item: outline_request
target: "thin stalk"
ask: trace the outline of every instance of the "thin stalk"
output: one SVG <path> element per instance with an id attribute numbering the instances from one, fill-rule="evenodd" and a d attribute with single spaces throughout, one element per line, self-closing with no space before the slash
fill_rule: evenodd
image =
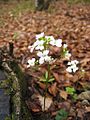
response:
<path id="1" fill-rule="evenodd" d="M 47 80 L 46 85 L 44 97 L 44 111 L 45 111 L 46 99 L 46 95 L 48 88 L 48 82 Z"/>
<path id="2" fill-rule="evenodd" d="M 50 75 L 50 65 L 48 63 L 48 78 L 46 80 L 45 84 L 46 84 L 44 96 L 44 112 L 45 110 L 46 100 L 46 96 L 48 88 L 48 82 Z"/>

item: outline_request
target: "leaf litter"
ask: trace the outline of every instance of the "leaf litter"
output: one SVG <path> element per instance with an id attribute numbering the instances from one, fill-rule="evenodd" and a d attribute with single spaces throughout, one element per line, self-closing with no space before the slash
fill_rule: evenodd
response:
<path id="1" fill-rule="evenodd" d="M 48 10 L 53 9 L 55 10 L 53 12 L 43 11 L 31 11 L 24 13 L 22 13 L 17 19 L 9 15 L 9 14 L 2 17 L 5 19 L 5 24 L 1 27 L 0 28 L 0 46 L 7 45 L 7 47 L 9 42 L 13 42 L 14 44 L 14 55 L 18 57 L 20 60 L 20 64 L 22 67 L 23 71 L 27 73 L 32 76 L 33 80 L 29 79 L 28 82 L 28 98 L 26 102 L 28 107 L 32 112 L 37 113 L 41 112 L 43 108 L 43 96 L 42 96 L 45 89 L 45 84 L 39 81 L 39 77 L 45 72 L 47 66 L 43 66 L 43 68 L 37 70 L 34 74 L 34 69 L 32 70 L 33 69 L 28 70 L 25 65 L 27 61 L 28 58 L 34 55 L 30 55 L 28 50 L 28 46 L 32 44 L 34 42 L 36 33 L 37 34 L 43 32 L 48 35 L 52 35 L 56 38 L 62 38 L 64 42 L 68 44 L 69 51 L 70 51 L 72 55 L 72 59 L 77 59 L 81 62 L 81 67 L 84 68 L 85 72 L 84 76 L 80 76 L 79 72 L 76 72 L 78 73 L 72 75 L 64 71 L 65 65 L 62 63 L 66 61 L 62 59 L 61 60 L 56 62 L 57 66 L 57 68 L 54 64 L 51 66 L 51 70 L 53 77 L 54 75 L 55 81 L 51 84 L 49 84 L 48 88 L 48 92 L 46 102 L 45 110 L 52 115 L 47 120 L 53 119 L 51 120 L 53 120 L 58 110 L 65 108 L 68 112 L 69 110 L 69 115 L 67 119 L 67 120 L 78 119 L 85 119 L 85 117 L 89 120 L 87 117 L 90 113 L 90 99 L 89 101 L 90 95 L 87 93 L 90 93 L 90 87 L 87 85 L 90 84 L 90 13 L 89 8 L 90 10 L 90 5 L 74 4 L 76 5 L 69 6 L 65 3 L 60 1 L 56 1 L 54 5 L 53 2 Z M 65 90 L 66 86 L 71 86 L 75 88 L 76 91 L 78 96 L 78 100 L 75 101 L 70 98 Z M 58 54 L 58 50 L 53 48 L 53 54 L 57 56 Z M 83 100 L 87 100 L 89 104 L 84 103 L 83 105 Z"/>

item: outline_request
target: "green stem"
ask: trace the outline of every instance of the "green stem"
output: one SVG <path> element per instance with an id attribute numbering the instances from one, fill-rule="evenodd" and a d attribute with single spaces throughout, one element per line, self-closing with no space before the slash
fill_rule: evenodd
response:
<path id="1" fill-rule="evenodd" d="M 46 86 L 44 96 L 44 112 L 45 110 L 45 106 L 46 102 L 45 104 L 46 100 L 46 96 L 48 89 L 48 82 L 50 75 L 50 65 L 48 63 L 48 79 L 47 77 L 45 84 L 46 82 Z"/>
<path id="2" fill-rule="evenodd" d="M 46 103 L 45 105 L 46 101 L 46 95 L 48 88 L 48 82 L 46 82 L 46 85 L 44 97 L 44 110 L 45 112 L 45 107 Z"/>

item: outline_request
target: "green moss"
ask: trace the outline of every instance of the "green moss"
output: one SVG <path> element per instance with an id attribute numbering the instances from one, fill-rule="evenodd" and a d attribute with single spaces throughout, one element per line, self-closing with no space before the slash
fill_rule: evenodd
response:
<path id="1" fill-rule="evenodd" d="M 90 0 L 67 0 L 68 3 L 71 4 L 84 3 L 90 3 Z"/>
<path id="2" fill-rule="evenodd" d="M 18 110 L 16 110 L 17 108 L 20 112 L 20 117 L 24 119 L 22 120 L 31 120 L 31 118 L 32 120 L 31 115 L 25 103 L 25 100 L 24 100 L 26 93 L 27 87 L 27 83 L 25 79 L 24 78 L 24 74 L 21 69 L 17 62 L 13 61 L 9 63 L 9 64 L 11 68 L 14 72 L 16 75 L 16 76 L 18 79 L 17 78 L 18 81 L 12 83 L 14 83 L 13 86 L 14 90 L 17 90 L 14 96 L 13 96 L 12 100 L 14 104 L 13 108 L 14 106 L 14 113 L 18 113 L 16 111 Z M 19 89 L 16 88 L 20 87 L 20 92 L 19 90 L 18 92 Z M 15 116 L 17 116 L 16 114 Z"/>
<path id="3" fill-rule="evenodd" d="M 17 16 L 24 12 L 31 10 L 29 11 L 34 10 L 35 10 L 34 0 L 26 0 L 28 1 L 23 1 L 19 3 L 13 8 L 11 12 L 13 16 Z"/>

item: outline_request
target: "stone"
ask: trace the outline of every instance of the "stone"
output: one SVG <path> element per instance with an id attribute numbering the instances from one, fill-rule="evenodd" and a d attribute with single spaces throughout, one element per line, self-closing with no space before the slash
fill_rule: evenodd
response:
<path id="1" fill-rule="evenodd" d="M 10 114 L 10 96 L 6 94 L 5 95 L 5 91 L 4 88 L 0 88 L 0 120 L 5 120 L 6 116 L 9 116 Z M 3 71 L 0 70 L 0 81 L 2 81 L 6 79 L 6 77 Z"/>

